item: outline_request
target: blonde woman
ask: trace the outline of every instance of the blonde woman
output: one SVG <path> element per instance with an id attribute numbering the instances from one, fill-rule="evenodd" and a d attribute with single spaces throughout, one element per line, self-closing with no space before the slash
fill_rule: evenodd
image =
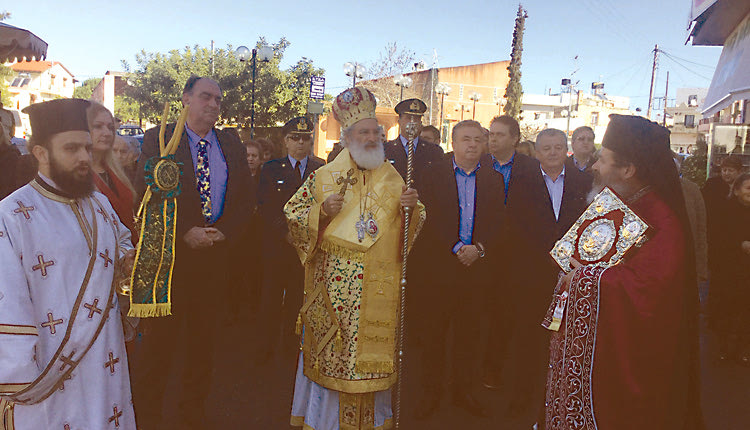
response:
<path id="1" fill-rule="evenodd" d="M 92 164 L 94 183 L 97 189 L 108 198 L 122 223 L 130 229 L 132 234 L 132 240 L 136 242 L 137 238 L 134 226 L 134 214 L 133 210 L 135 193 L 133 186 L 120 165 L 114 160 L 113 148 L 115 137 L 115 125 L 113 116 L 107 108 L 93 101 L 87 111 L 89 129 L 92 141 Z"/>

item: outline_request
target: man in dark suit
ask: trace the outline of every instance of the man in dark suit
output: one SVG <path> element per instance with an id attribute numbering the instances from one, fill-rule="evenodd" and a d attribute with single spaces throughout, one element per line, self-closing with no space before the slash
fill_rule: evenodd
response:
<path id="1" fill-rule="evenodd" d="M 582 126 L 574 129 L 571 140 L 571 146 L 573 154 L 567 159 L 568 165 L 586 173 L 591 173 L 591 169 L 596 160 L 595 153 L 596 149 L 594 144 L 595 134 L 592 128 L 587 126 Z"/>
<path id="2" fill-rule="evenodd" d="M 269 326 L 264 333 L 266 337 L 261 343 L 259 359 L 266 361 L 272 355 L 279 331 L 279 326 L 283 327 L 283 346 L 293 346 L 296 338 L 294 331 L 298 312 L 302 304 L 304 273 L 303 267 L 295 250 L 287 241 L 288 227 L 282 208 L 310 174 L 326 163 L 323 159 L 311 155 L 313 124 L 307 117 L 296 117 L 285 124 L 282 129 L 283 140 L 288 152 L 288 156 L 267 162 L 262 166 L 258 194 L 258 209 L 262 220 L 264 249 L 262 259 L 264 268 L 261 297 L 262 320 Z"/>
<path id="3" fill-rule="evenodd" d="M 566 166 L 567 139 L 564 132 L 556 129 L 544 129 L 537 137 L 535 148 L 539 162 L 535 168 L 521 174 L 514 169 L 512 189 L 507 202 L 508 220 L 508 241 L 513 247 L 511 262 L 514 271 L 510 274 L 512 287 L 508 291 L 508 298 L 512 304 L 512 338 L 510 351 L 514 377 L 511 383 L 514 396 L 510 406 L 512 414 L 527 417 L 529 428 L 535 421 L 543 400 L 547 360 L 548 337 L 541 325 L 556 283 L 559 268 L 548 253 L 558 239 L 563 236 L 581 214 L 587 205 L 586 196 L 591 188 L 592 176 Z"/>
<path id="4" fill-rule="evenodd" d="M 516 147 L 520 140 L 520 125 L 513 117 L 506 115 L 494 117 L 490 124 L 488 146 L 490 151 L 480 161 L 492 167 L 503 176 L 505 189 L 506 203 L 511 194 L 527 193 L 523 187 L 528 181 L 524 179 L 530 176 L 539 175 L 539 164 L 538 160 L 516 152 Z M 503 367 L 505 363 L 512 331 L 510 328 L 513 323 L 511 303 L 507 300 L 508 290 L 508 285 L 497 284 L 492 287 L 485 303 L 492 311 L 488 312 L 489 326 L 488 344 L 485 353 L 482 375 L 482 384 L 489 389 L 498 389 L 502 383 L 501 377 Z M 512 241 L 504 240 L 503 245 L 507 252 L 511 251 L 515 245 Z M 498 267 L 493 275 L 507 279 L 509 274 L 500 272 Z"/>
<path id="5" fill-rule="evenodd" d="M 174 275 L 172 283 L 172 316 L 142 320 L 145 325 L 142 347 L 133 366 L 134 402 L 140 429 L 161 429 L 170 428 L 166 422 L 161 422 L 166 385 L 173 368 L 173 356 L 183 356 L 185 369 L 178 379 L 182 385 L 178 393 L 181 422 L 179 428 L 208 428 L 204 402 L 211 387 L 210 377 L 213 366 L 213 347 L 217 332 L 215 323 L 226 309 L 226 286 L 236 285 L 242 274 L 233 256 L 243 252 L 240 241 L 247 226 L 247 218 L 251 211 L 250 173 L 246 160 L 246 150 L 235 133 L 214 128 L 220 112 L 222 93 L 217 83 L 209 78 L 191 76 L 183 88 L 182 103 L 190 109 L 186 125 L 175 155 L 175 161 L 182 163 L 181 192 L 177 198 L 178 209 Z M 146 161 L 159 156 L 158 127 L 145 132 L 138 171 L 143 172 Z M 141 195 L 146 187 L 142 173 L 137 177 L 136 188 Z M 169 124 L 164 141 L 170 140 L 175 124 Z"/>
<path id="6" fill-rule="evenodd" d="M 385 144 L 385 153 L 387 158 L 406 181 L 407 169 L 407 146 L 408 140 L 405 136 L 406 128 L 409 123 L 416 124 L 416 135 L 419 136 L 422 128 L 422 117 L 427 108 L 424 102 L 418 99 L 408 99 L 401 102 L 394 108 L 399 117 L 400 135 L 395 139 Z M 422 181 L 420 177 L 430 170 L 430 166 L 443 158 L 443 149 L 436 144 L 425 141 L 417 137 L 414 141 L 413 176 L 415 189 L 418 189 Z"/>
<path id="7" fill-rule="evenodd" d="M 471 388 L 477 380 L 474 373 L 480 363 L 478 357 L 481 307 L 488 289 L 496 280 L 493 271 L 506 260 L 502 257 L 501 230 L 504 220 L 504 193 L 502 176 L 488 164 L 480 164 L 484 139 L 481 125 L 477 121 L 467 120 L 456 124 L 452 134 L 454 157 L 434 164 L 430 173 L 430 181 L 422 184 L 420 198 L 428 209 L 428 217 L 419 239 L 425 251 L 421 257 L 428 260 L 432 268 L 427 283 L 423 278 L 410 293 L 419 304 L 412 316 L 410 326 L 422 338 L 423 348 L 420 364 L 421 401 L 417 409 L 417 418 L 426 418 L 438 408 L 446 380 L 452 380 L 451 403 L 475 416 L 486 416 L 486 411 L 472 395 Z M 454 334 L 452 346 L 448 350 L 451 358 L 446 356 L 447 335 L 452 325 Z M 446 368 L 448 362 L 452 369 Z"/>

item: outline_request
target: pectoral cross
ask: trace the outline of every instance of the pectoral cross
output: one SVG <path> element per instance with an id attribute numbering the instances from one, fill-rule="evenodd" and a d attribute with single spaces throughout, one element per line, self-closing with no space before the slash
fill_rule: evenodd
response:
<path id="1" fill-rule="evenodd" d="M 357 183 L 357 178 L 353 178 L 354 172 L 354 168 L 350 168 L 347 172 L 347 177 L 339 176 L 336 181 L 337 185 L 342 185 L 340 189 L 338 194 L 343 197 L 349 185 L 353 185 Z"/>
<path id="2" fill-rule="evenodd" d="M 361 242 L 364 240 L 365 236 L 366 226 L 366 222 L 364 219 L 364 215 L 360 213 L 360 217 L 359 219 L 355 224 L 355 229 L 356 227 L 358 241 Z"/>

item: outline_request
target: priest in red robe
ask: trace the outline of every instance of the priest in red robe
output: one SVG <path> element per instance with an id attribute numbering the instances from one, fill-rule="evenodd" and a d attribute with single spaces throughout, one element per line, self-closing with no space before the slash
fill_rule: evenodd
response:
<path id="1" fill-rule="evenodd" d="M 642 117 L 613 115 L 603 139 L 601 155 L 593 167 L 596 192 L 607 186 L 616 192 L 630 208 L 650 226 L 648 239 L 641 247 L 632 249 L 620 263 L 608 268 L 575 264 L 576 268 L 563 278 L 559 287 L 570 294 L 560 330 L 552 335 L 546 401 L 546 430 L 579 429 L 675 429 L 679 430 L 704 428 L 699 404 L 698 357 L 698 300 L 690 231 L 677 171 L 671 159 L 669 131 Z"/>

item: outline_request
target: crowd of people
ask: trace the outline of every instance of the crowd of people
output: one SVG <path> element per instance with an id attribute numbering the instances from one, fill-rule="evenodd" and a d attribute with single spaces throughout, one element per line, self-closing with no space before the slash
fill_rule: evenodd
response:
<path id="1" fill-rule="evenodd" d="M 427 105 L 417 98 L 397 104 L 399 136 L 388 142 L 375 114 L 376 97 L 362 86 L 345 90 L 332 103 L 333 114 L 342 127 L 341 140 L 326 161 L 312 154 L 314 124 L 306 117 L 291 118 L 281 129 L 283 156 L 268 139 L 243 140 L 233 128 L 217 128 L 223 90 L 212 79 L 194 76 L 187 81 L 180 99 L 188 110 L 185 123 L 147 130 L 140 148 L 116 135 L 116 119 L 102 104 L 76 99 L 60 99 L 27 107 L 33 134 L 29 146 L 33 164 L 14 153 L 4 158 L 0 210 L 0 428 L 35 429 L 117 428 L 121 429 L 212 428 L 206 398 L 211 389 L 215 342 L 224 322 L 254 315 L 252 365 L 265 366 L 275 357 L 297 358 L 290 425 L 316 430 L 392 428 L 401 401 L 415 426 L 447 407 L 463 414 L 468 429 L 498 406 L 483 402 L 477 392 L 502 388 L 513 394 L 505 414 L 516 418 L 520 428 L 702 429 L 698 373 L 698 284 L 710 279 L 708 315 L 721 340 L 717 358 L 750 365 L 750 333 L 742 323 L 750 307 L 750 177 L 736 154 L 723 158 L 720 176 L 709 178 L 701 190 L 683 177 L 670 149 L 668 130 L 642 117 L 613 115 L 598 151 L 591 127 L 573 130 L 570 157 L 566 132 L 550 128 L 540 131 L 533 142 L 522 142 L 519 123 L 511 116 L 497 116 L 488 125 L 467 119 L 452 126 L 449 154 L 440 147 L 440 129 L 421 124 Z M 649 237 L 614 267 L 577 262 L 564 274 L 549 252 L 606 186 L 649 225 Z M 126 286 L 136 263 L 153 269 L 167 288 L 168 317 L 128 318 L 131 291 Z M 154 227 L 174 234 L 173 265 L 143 261 L 142 229 Z M 166 189 L 175 203 L 171 227 L 159 226 L 161 218 L 145 219 L 141 196 Z M 559 332 L 541 327 L 550 304 L 570 296 Z M 160 159 L 182 167 L 171 189 L 157 170 Z M 395 388 L 402 369 L 412 376 L 414 398 L 402 399 Z M 168 397 L 178 401 L 180 423 L 166 422 L 163 410 Z M 170 156 L 162 148 L 174 135 L 179 144 Z M 166 385 L 176 375 L 180 390 L 168 393 Z M 11 153 L 3 140 L 0 154 Z"/>

